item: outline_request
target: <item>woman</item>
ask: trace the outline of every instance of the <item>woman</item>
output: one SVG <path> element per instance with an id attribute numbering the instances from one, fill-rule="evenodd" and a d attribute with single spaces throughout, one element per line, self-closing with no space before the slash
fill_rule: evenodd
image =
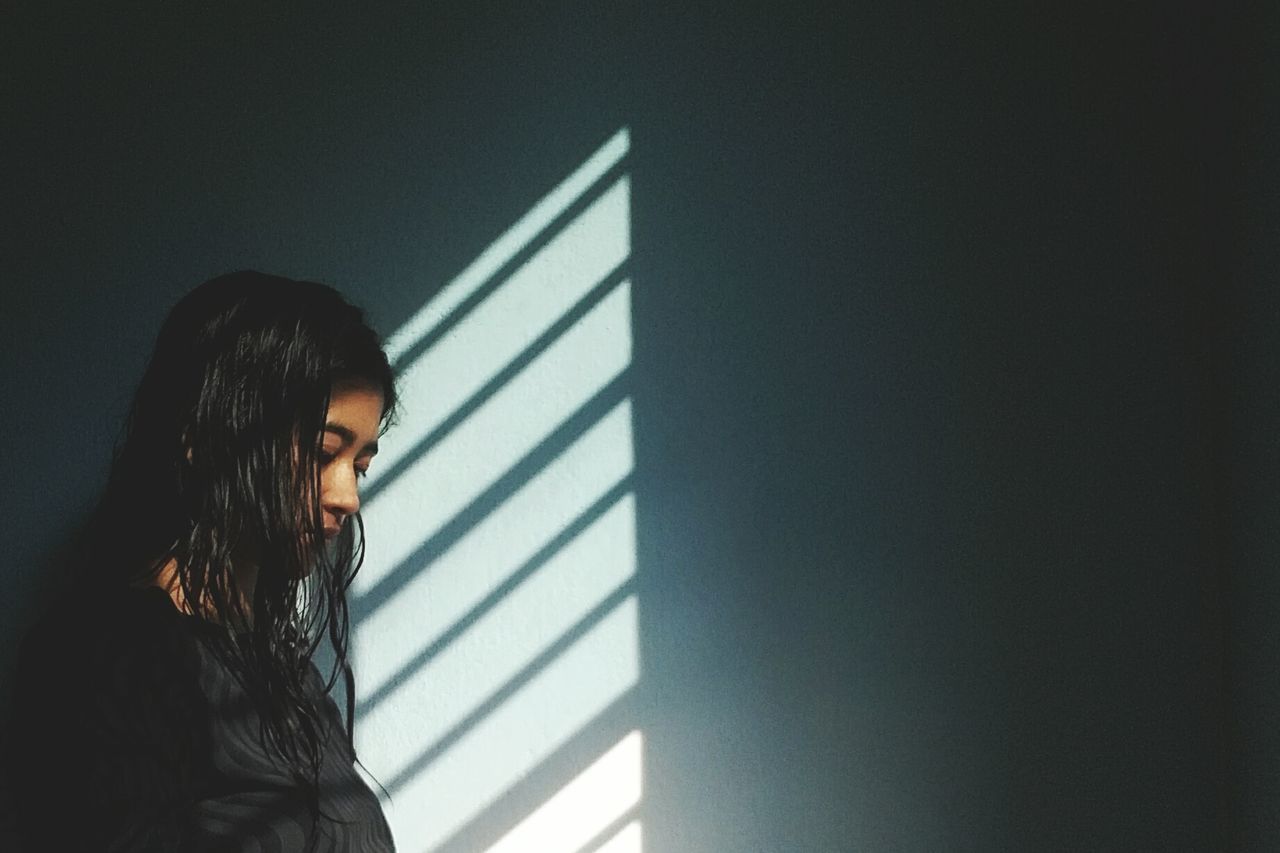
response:
<path id="1" fill-rule="evenodd" d="M 390 851 L 393 845 L 377 800 L 355 772 L 351 730 L 354 692 L 346 660 L 348 628 L 345 595 L 364 553 L 357 486 L 396 407 L 392 374 L 378 339 L 357 310 L 328 286 L 241 271 L 204 283 L 178 303 L 167 318 L 136 396 L 102 497 L 74 561 L 70 590 L 23 643 L 15 701 L 14 795 L 22 828 L 32 850 L 154 851 Z M 326 639 L 337 658 L 326 684 L 311 658 Z M 346 678 L 347 724 L 327 694 L 341 670 Z"/>

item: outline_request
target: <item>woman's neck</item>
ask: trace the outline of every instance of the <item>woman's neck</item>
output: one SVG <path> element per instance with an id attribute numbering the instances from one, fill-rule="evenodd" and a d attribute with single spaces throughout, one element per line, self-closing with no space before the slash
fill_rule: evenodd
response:
<path id="1" fill-rule="evenodd" d="M 212 621 L 219 621 L 214 605 L 207 599 L 199 606 L 195 606 L 188 602 L 178 574 L 178 562 L 176 558 L 169 558 L 146 584 L 158 587 L 168 594 L 175 608 L 183 614 L 197 616 Z M 257 579 L 257 563 L 249 560 L 238 560 L 233 563 L 234 584 L 232 589 L 240 595 L 240 610 L 248 621 L 252 621 L 252 603 Z"/>

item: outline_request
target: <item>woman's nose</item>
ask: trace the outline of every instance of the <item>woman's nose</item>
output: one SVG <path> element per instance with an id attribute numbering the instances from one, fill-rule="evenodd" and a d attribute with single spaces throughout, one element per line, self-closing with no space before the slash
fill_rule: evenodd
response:
<path id="1" fill-rule="evenodd" d="M 357 477 L 353 471 L 335 473 L 326 484 L 323 496 L 323 501 L 326 509 L 335 514 L 344 517 L 355 514 L 359 509 L 360 504 L 359 499 Z"/>

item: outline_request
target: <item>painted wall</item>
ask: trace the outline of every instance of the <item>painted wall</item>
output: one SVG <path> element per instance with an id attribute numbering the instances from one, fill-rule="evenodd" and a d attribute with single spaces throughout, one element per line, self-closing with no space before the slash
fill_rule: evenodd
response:
<path id="1" fill-rule="evenodd" d="M 49 570 L 102 480 L 109 445 L 165 309 L 193 284 L 226 269 L 250 267 L 337 283 L 390 334 L 428 306 L 621 128 L 627 128 L 627 221 L 626 288 L 629 316 L 627 369 L 638 681 L 619 703 L 462 828 L 443 849 L 484 850 L 633 728 L 643 733 L 640 820 L 645 851 L 960 849 L 1221 849 L 1226 838 L 1249 850 L 1275 835 L 1275 678 L 1274 514 L 1277 317 L 1266 226 L 1275 169 L 1260 140 L 1275 126 L 1263 20 L 1205 20 L 1164 8 L 1021 10 L 938 5 L 830 6 L 811 3 L 774 11 L 750 8 L 473 4 L 451 13 L 408 7 L 305 18 L 252 8 L 127 14 L 33 9 L 5 14 L 4 299 L 4 513 L 10 593 L 0 614 L 6 672 L 14 639 L 50 591 Z M 361 735 L 367 753 L 390 763 L 415 719 L 427 721 L 487 652 L 483 642 L 448 675 L 388 702 L 396 722 Z M 442 570 L 419 594 L 428 610 L 453 590 Z M 446 486 L 438 475 L 408 489 L 428 509 Z M 517 647 L 537 630 L 519 619 L 492 635 Z M 376 665 L 379 644 L 422 639 L 370 633 L 357 646 Z M 546 615 L 568 587 L 551 586 L 530 612 Z M 486 745 L 495 761 L 531 747 L 497 740 Z M 550 387 L 582 388 L 580 360 Z M 584 200 L 556 220 L 567 229 L 589 208 Z M 370 582 L 396 559 L 371 553 Z M 496 336 L 518 326 L 520 312 L 494 320 Z M 415 804 L 397 800 L 395 820 L 410 821 Z M 521 517 L 532 525 L 553 518 L 546 506 Z M 538 256 L 537 240 L 506 271 Z"/>

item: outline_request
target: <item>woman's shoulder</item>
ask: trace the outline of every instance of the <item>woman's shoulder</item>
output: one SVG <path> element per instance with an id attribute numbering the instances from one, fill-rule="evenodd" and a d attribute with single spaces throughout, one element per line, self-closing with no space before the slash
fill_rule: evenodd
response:
<path id="1" fill-rule="evenodd" d="M 207 698 L 198 689 L 199 659 L 194 653 L 195 638 L 162 591 L 121 589 L 64 597 L 28 630 L 21 647 L 10 718 L 13 737 L 8 753 L 11 770 L 22 783 L 14 789 L 26 828 L 33 836 L 63 833 L 78 840 L 65 849 L 108 849 L 105 839 L 160 823 L 190 797 L 208 770 Z M 59 823 L 58 809 L 73 800 L 83 821 L 77 824 Z M 65 795 L 50 799 L 51 790 Z M 176 842 L 163 849 L 180 849 Z"/>
<path id="2" fill-rule="evenodd" d="M 158 588 L 115 587 L 76 592 L 63 597 L 34 623 L 23 638 L 18 657 L 20 682 L 36 683 L 79 675 L 83 683 L 126 672 L 136 674 L 186 667 L 194 660 L 195 620 L 176 611 L 166 593 Z"/>
<path id="3" fill-rule="evenodd" d="M 27 634 L 32 636 L 79 635 L 102 631 L 123 639 L 142 633 L 175 629 L 190 617 L 185 616 L 174 607 L 168 593 L 156 586 L 139 587 L 119 585 L 74 590 L 61 596 L 41 614 Z"/>

